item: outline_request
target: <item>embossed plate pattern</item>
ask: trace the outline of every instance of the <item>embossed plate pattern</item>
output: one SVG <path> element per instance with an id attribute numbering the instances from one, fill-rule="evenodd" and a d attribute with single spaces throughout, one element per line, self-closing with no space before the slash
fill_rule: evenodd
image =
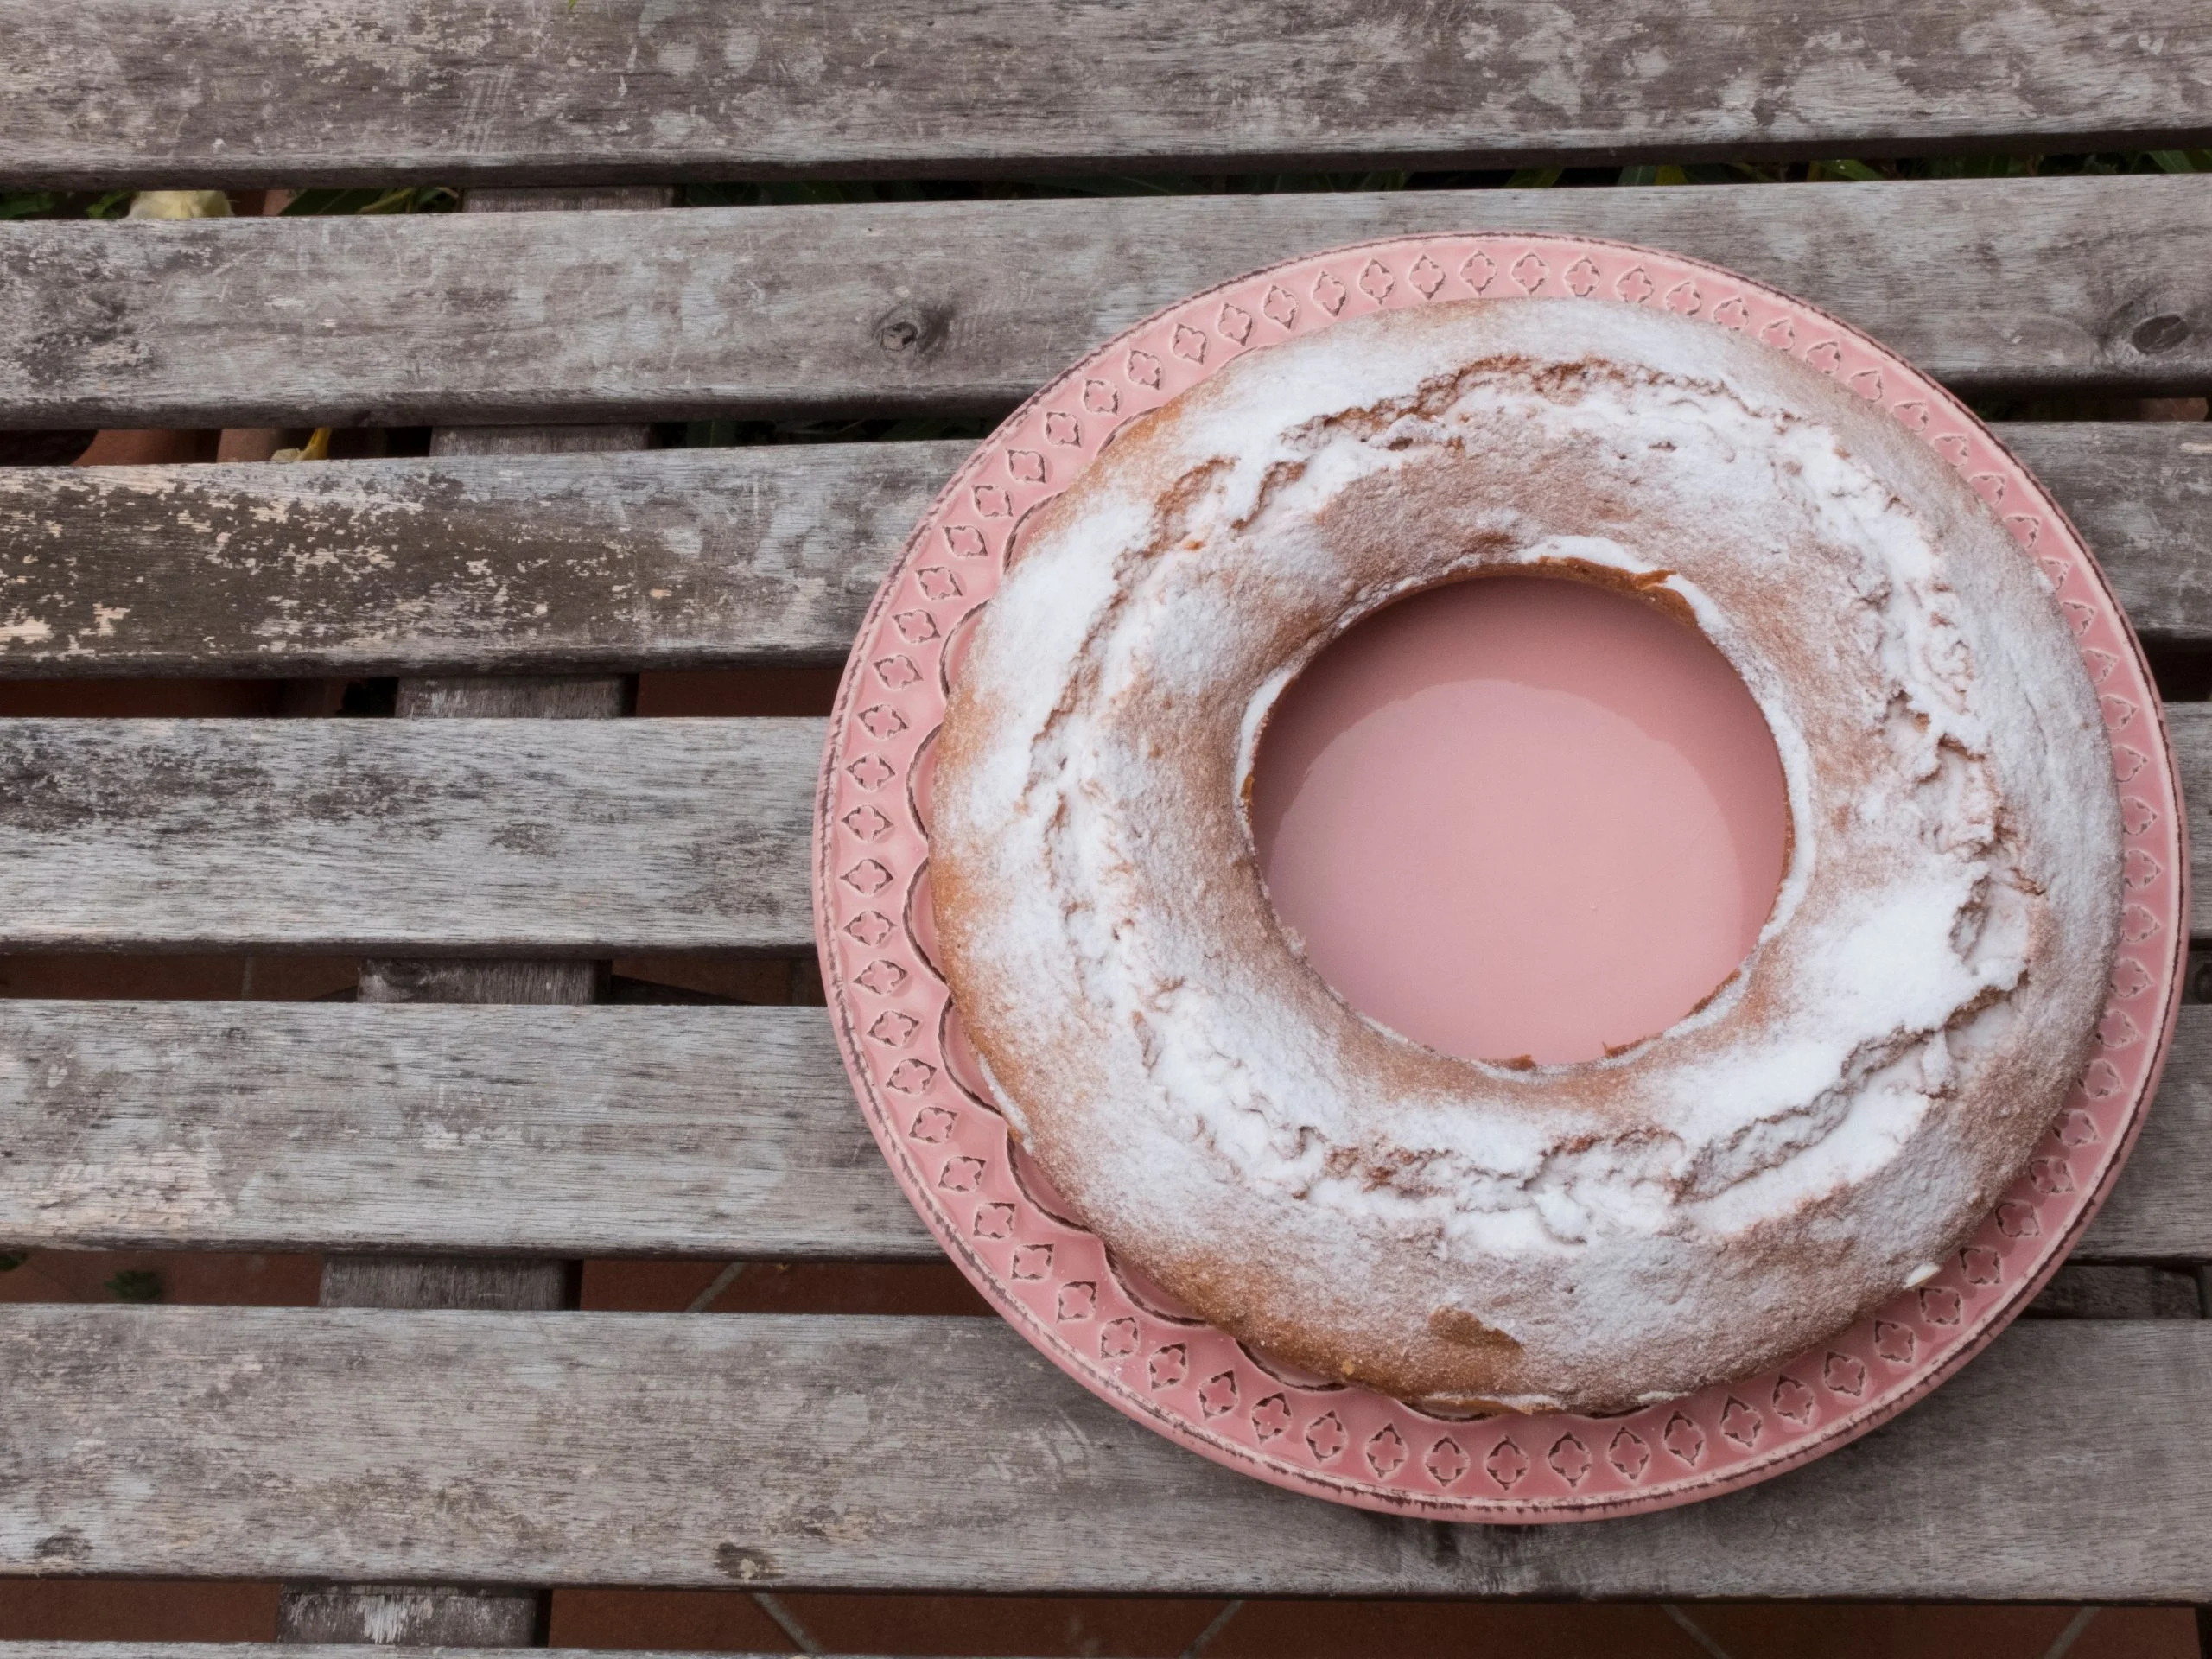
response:
<path id="1" fill-rule="evenodd" d="M 1407 238 L 1337 250 L 1250 274 L 1168 308 L 1104 346 L 1035 395 L 976 451 L 925 516 L 876 596 L 845 673 L 825 753 L 813 833 L 817 932 L 836 1036 L 863 1109 L 896 1176 L 950 1255 L 1011 1323 L 1062 1369 L 1132 1417 L 1216 1460 L 1288 1488 L 1368 1508 L 1470 1522 L 1583 1519 L 1662 1508 L 1746 1485 L 1847 1442 L 1929 1391 L 1993 1338 L 2056 1267 L 2111 1185 L 2156 1083 L 2178 998 L 2188 915 L 2179 790 L 2163 715 L 2139 648 L 2091 556 L 2045 492 L 1955 398 L 1891 353 L 1806 303 L 1716 267 L 1655 251 L 1573 237 L 1470 234 Z M 1026 512 L 1066 486 L 1122 422 L 1163 403 L 1242 353 L 1372 311 L 1474 296 L 1599 297 L 1663 308 L 1737 331 L 1805 361 L 1892 414 L 1967 477 L 2049 576 L 2099 693 L 2114 747 L 2126 834 L 2124 939 L 2094 1057 L 2024 1174 L 1936 1276 L 1837 1338 L 1771 1370 L 1621 1418 L 1562 1414 L 1446 1421 L 1370 1391 L 1284 1375 L 1115 1264 L 1034 1176 L 987 1099 L 934 958 L 927 881 L 929 755 L 945 703 L 949 651 L 999 581 L 1012 527 Z"/>

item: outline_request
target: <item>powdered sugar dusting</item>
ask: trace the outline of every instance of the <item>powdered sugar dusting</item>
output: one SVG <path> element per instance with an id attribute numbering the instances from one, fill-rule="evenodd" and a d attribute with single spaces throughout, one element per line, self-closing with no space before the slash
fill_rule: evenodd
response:
<path id="1" fill-rule="evenodd" d="M 932 837 L 940 919 L 963 1010 L 1040 1164 L 1095 1228 L 1207 1316 L 1302 1360 L 1421 1396 L 1601 1406 L 1680 1392 L 1755 1365 L 1848 1320 L 1947 1249 L 2019 1162 L 2078 1063 L 2113 944 L 2119 835 L 2107 752 L 2085 675 L 2034 572 L 1962 484 L 1842 391 L 1719 330 L 1598 302 L 1475 304 L 1375 319 L 1242 359 L 1111 449 L 1038 526 L 976 633 L 947 721 Z M 1361 1020 L 1312 977 L 1268 914 L 1237 805 L 1268 707 L 1299 667 L 1341 628 L 1406 591 L 1485 569 L 1551 566 L 1609 574 L 1681 604 L 1741 672 L 1777 738 L 1796 837 L 1781 896 L 1745 973 L 1672 1031 L 1608 1061 L 1529 1070 L 1448 1060 Z M 1461 1319 L 1504 1341 L 1480 1353 L 1449 1335 Z"/>

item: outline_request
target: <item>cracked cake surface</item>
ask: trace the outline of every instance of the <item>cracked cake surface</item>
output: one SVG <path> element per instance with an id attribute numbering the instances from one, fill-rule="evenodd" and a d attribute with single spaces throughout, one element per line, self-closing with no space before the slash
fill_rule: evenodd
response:
<path id="1" fill-rule="evenodd" d="M 1033 515 L 958 668 L 936 754 L 930 880 L 947 978 L 1009 1124 L 1086 1225 L 1197 1313 L 1277 1360 L 1440 1408 L 1622 1409 L 1758 1370 L 1849 1324 L 1956 1249 L 2021 1167 L 2086 1058 L 2116 944 L 2121 836 L 2108 747 L 2088 680 L 2040 573 L 1961 478 L 1889 417 L 1809 368 L 1717 327 L 1603 301 L 1479 301 L 1380 314 L 1249 354 L 1123 430 L 1071 487 Z M 1307 965 L 1269 907 L 1244 808 L 1259 734 L 1282 687 L 1346 626 L 1411 591 L 1491 573 L 1547 574 L 1622 588 L 1703 632 L 1741 675 L 1774 735 L 1786 779 L 1791 848 L 1777 904 L 1745 965 L 1686 1020 L 1601 1060 L 1553 1066 L 1464 1060 L 1423 1047 L 1351 1009 Z"/>

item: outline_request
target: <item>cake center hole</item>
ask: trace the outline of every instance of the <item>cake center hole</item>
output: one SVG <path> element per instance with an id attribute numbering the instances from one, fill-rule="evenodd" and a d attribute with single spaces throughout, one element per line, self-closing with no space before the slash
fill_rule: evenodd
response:
<path id="1" fill-rule="evenodd" d="M 1460 582 L 1414 595 L 1367 619 L 1326 647 L 1280 697 L 1255 759 L 1251 822 L 1276 914 L 1303 940 L 1309 962 L 1351 1006 L 1406 1037 L 1464 1058 L 1582 1061 L 1666 1029 L 1708 998 L 1744 961 L 1773 907 L 1789 849 L 1787 791 L 1772 734 L 1738 673 L 1703 635 L 1643 599 L 1580 581 L 1510 575 Z"/>

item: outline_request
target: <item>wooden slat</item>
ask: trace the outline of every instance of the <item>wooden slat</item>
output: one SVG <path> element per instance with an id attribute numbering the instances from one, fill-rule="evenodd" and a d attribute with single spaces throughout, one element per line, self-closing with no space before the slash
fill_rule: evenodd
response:
<path id="1" fill-rule="evenodd" d="M 879 579 L 925 507 L 972 445 L 935 442 L 273 466 L 0 469 L 0 672 L 334 675 L 836 663 L 842 661 Z"/>
<path id="2" fill-rule="evenodd" d="M 841 663 L 883 569 L 969 445 L 947 442 L 805 446 L 479 461 L 360 461 L 306 467 L 0 469 L 0 674 L 353 674 Z M 1998 432 L 2047 483 L 2096 550 L 2139 633 L 2165 642 L 2212 644 L 2212 428 L 2160 423 L 2002 424 Z"/>
<path id="3" fill-rule="evenodd" d="M 516 213 L 152 222 L 20 221 L 0 226 L 0 427 L 170 426 L 593 421 L 804 411 L 992 411 L 1007 408 L 1085 350 L 1165 303 L 1257 266 L 1333 245 L 1414 231 L 1536 228 L 1592 232 L 1681 250 L 1778 283 L 1842 315 L 1961 388 L 2197 388 L 2212 372 L 2212 175 L 1878 185 L 1354 194 L 696 210 L 655 215 Z"/>
<path id="4" fill-rule="evenodd" d="M 183 950 L 241 946 L 404 954 L 607 955 L 617 951 L 733 950 L 801 953 L 812 946 L 806 865 L 811 797 L 824 727 L 813 720 L 499 721 L 16 720 L 0 721 L 0 948 Z M 2196 931 L 2212 931 L 2212 704 L 2183 703 L 2167 710 L 2192 808 Z"/>
<path id="5" fill-rule="evenodd" d="M 551 1008 L 0 1001 L 0 1247 L 186 1248 L 928 1261 L 938 1254 L 868 1136 L 821 1010 L 778 1007 Z M 2164 1084 L 2121 1183 L 2076 1254 L 2107 1262 L 2212 1261 L 2212 1010 L 2184 1008 Z"/>
<path id="6" fill-rule="evenodd" d="M 1086 1395 L 998 1320 L 17 1306 L 0 1311 L 10 1397 L 0 1423 L 0 1572 L 707 1586 L 1313 1595 L 1800 1596 L 2103 1601 L 2212 1598 L 2212 1443 L 2200 1430 L 2212 1373 L 2212 1323 L 2035 1321 L 2018 1325 L 1952 1382 L 1870 1439 L 1746 1492 L 1670 1513 L 1584 1527 L 1454 1528 L 1357 1513 L 1279 1491 L 1185 1452 Z"/>
<path id="7" fill-rule="evenodd" d="M 2145 1121 L 2141 1135 L 2113 1192 L 2085 1234 L 2075 1254 L 2081 1259 L 2110 1261 L 2212 1261 L 2212 1008 L 2190 1005 L 2182 1008 L 2161 1085 Z"/>
<path id="8" fill-rule="evenodd" d="M 2094 10 L 2041 0 L 1790 14 L 1751 0 L 1517 7 L 1496 0 L 1439 10 L 1410 0 L 1345 9 L 1270 0 L 1034 8 L 1008 0 L 926 7 L 846 1 L 731 13 L 704 0 L 614 0 L 588 7 L 365 0 L 334 29 L 326 10 L 293 0 L 97 0 L 68 8 L 7 0 L 0 21 L 11 48 L 0 74 L 0 148 L 18 181 L 38 185 L 558 182 L 563 180 L 956 175 L 1063 169 L 1431 164 L 1738 154 L 1915 153 L 1969 143 L 2077 150 L 2177 141 L 2212 129 L 2212 50 L 2189 0 L 2105 0 Z"/>
<path id="9" fill-rule="evenodd" d="M 2048 423 L 1999 423 L 1994 433 L 2047 486 L 2094 553 L 2138 635 L 2160 643 L 2199 647 L 2212 643 L 2212 428 L 2190 420 L 2083 423 L 2054 419 Z"/>
<path id="10" fill-rule="evenodd" d="M 2091 547 L 2139 635 L 2156 642 L 2194 645 L 2212 645 L 2212 426 L 2187 423 L 2000 423 L 1994 429 L 2000 440 L 2047 486 Z"/>
<path id="11" fill-rule="evenodd" d="M 886 1168 L 850 1095 L 823 1009 L 773 1007 L 582 1007 L 0 1002 L 0 1242 L 34 1243 L 448 1251 L 569 1256 L 641 1254 L 928 1259 L 938 1253 Z"/>
<path id="12" fill-rule="evenodd" d="M 2165 713 L 2184 793 L 2190 869 L 2191 931 L 2193 938 L 2212 935 L 2212 702 L 2185 702 L 2167 705 Z"/>
<path id="13" fill-rule="evenodd" d="M 654 950 L 806 950 L 812 941 L 807 881 L 809 815 L 824 728 L 821 721 L 0 721 L 0 940 L 13 948 L 210 950 L 250 940 L 276 947 L 393 956 L 460 952 L 512 957 Z"/>

